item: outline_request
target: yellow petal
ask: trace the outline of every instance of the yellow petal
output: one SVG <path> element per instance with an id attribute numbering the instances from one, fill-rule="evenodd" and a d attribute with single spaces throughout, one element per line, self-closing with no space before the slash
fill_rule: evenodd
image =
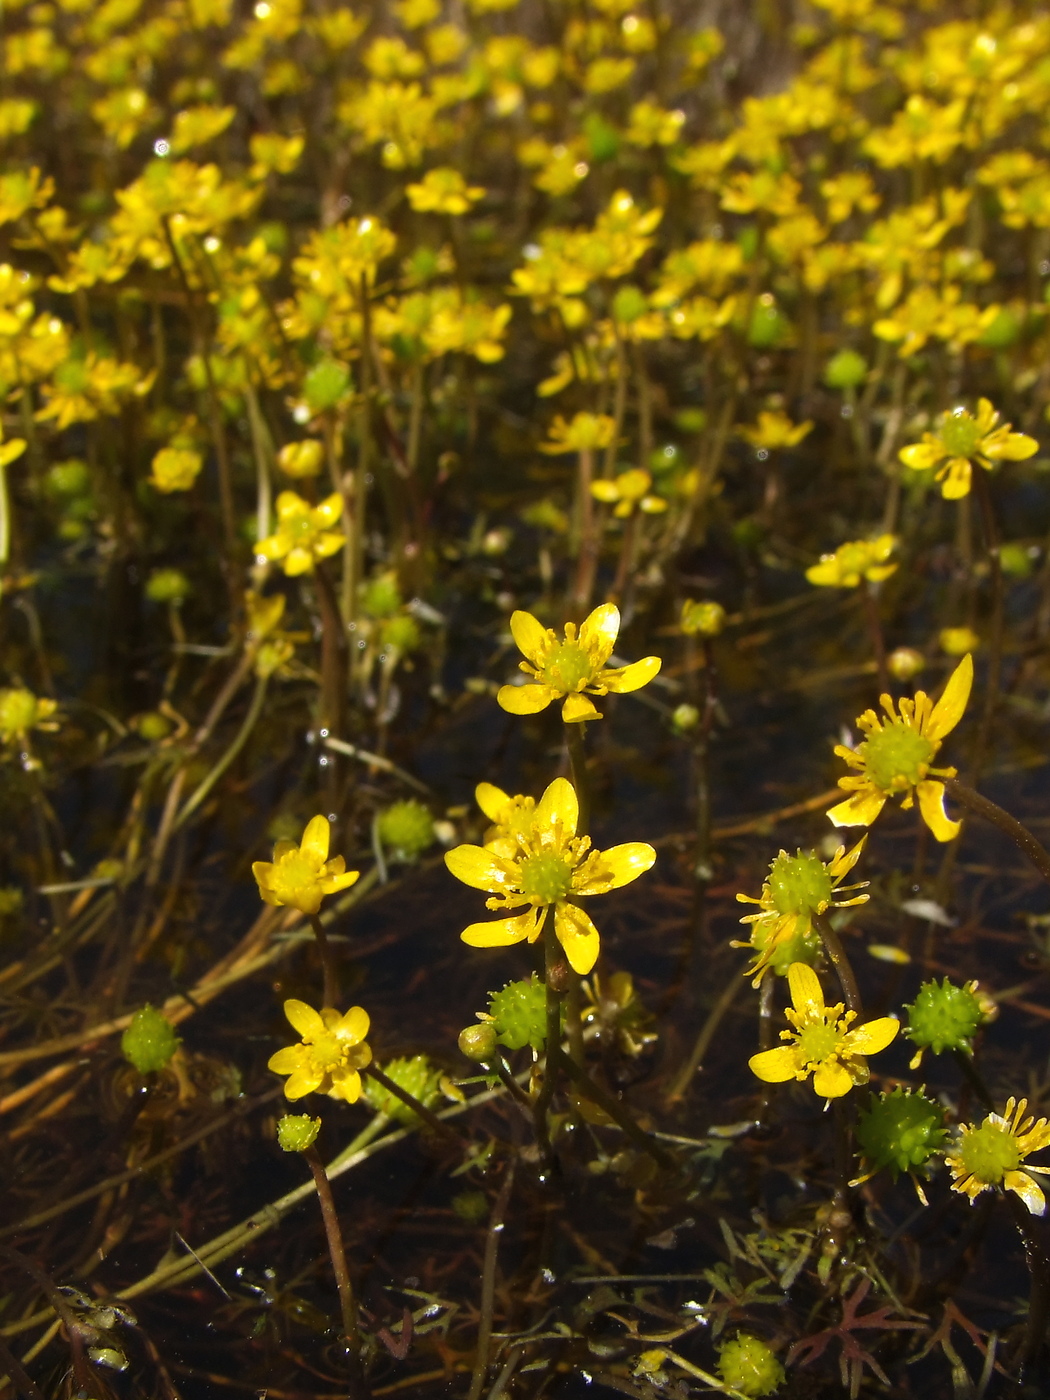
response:
<path id="1" fill-rule="evenodd" d="M 593 610 L 581 625 L 578 638 L 579 645 L 587 652 L 594 662 L 596 668 L 601 668 L 612 654 L 620 627 L 620 612 L 614 604 L 606 603 Z"/>
<path id="2" fill-rule="evenodd" d="M 828 873 L 834 881 L 839 879 L 851 870 L 858 861 L 866 843 L 867 835 L 864 835 L 857 844 L 848 851 L 843 847 L 839 847 L 835 855 L 827 867 Z"/>
<path id="3" fill-rule="evenodd" d="M 293 516 L 309 512 L 309 504 L 295 492 L 290 490 L 280 492 L 275 503 L 275 507 L 279 522 L 283 522 Z"/>
<path id="4" fill-rule="evenodd" d="M 339 892 L 352 886 L 360 877 L 360 871 L 351 871 L 323 877 L 320 883 L 322 892 L 327 895 Z"/>
<path id="5" fill-rule="evenodd" d="M 360 1075 L 356 1069 L 338 1069 L 331 1074 L 332 1087 L 328 1092 L 330 1097 L 342 1100 L 348 1103 L 355 1103 L 360 1097 L 362 1088 Z"/>
<path id="6" fill-rule="evenodd" d="M 573 786 L 566 778 L 556 778 L 548 786 L 544 792 L 536 809 L 535 824 L 539 830 L 548 829 L 556 823 L 561 824 L 566 835 L 575 836 L 579 815 L 579 807 L 577 795 Z"/>
<path id="7" fill-rule="evenodd" d="M 359 1005 L 351 1008 L 338 1022 L 335 1028 L 336 1032 L 340 1039 L 355 1044 L 364 1040 L 369 1030 L 370 1020 L 368 1013 Z"/>
<path id="8" fill-rule="evenodd" d="M 997 460 L 1024 460 L 1034 455 L 1038 449 L 1038 442 L 1028 435 L 1020 433 L 1009 433 L 1004 440 L 991 450 L 986 449 L 987 455 Z"/>
<path id="9" fill-rule="evenodd" d="M 510 620 L 510 628 L 514 641 L 526 659 L 536 666 L 541 666 L 549 639 L 547 631 L 535 616 L 523 610 L 514 610 Z"/>
<path id="10" fill-rule="evenodd" d="M 952 458 L 947 464 L 942 482 L 942 496 L 946 499 L 959 499 L 969 494 L 971 482 L 972 468 L 969 460 L 964 457 Z"/>
<path id="11" fill-rule="evenodd" d="M 1023 1202 L 1031 1214 L 1041 1216 L 1045 1213 L 1046 1205 L 1044 1194 L 1037 1183 L 1023 1171 L 1006 1171 L 1004 1178 L 1004 1185 L 1006 1189 L 1014 1192 Z"/>
<path id="12" fill-rule="evenodd" d="M 287 999 L 283 1007 L 286 1017 L 296 1031 L 306 1040 L 315 1039 L 325 1033 L 325 1026 L 320 1014 L 303 1001 L 296 999 Z"/>
<path id="13" fill-rule="evenodd" d="M 471 946 L 481 947 L 507 946 L 527 939 L 532 943 L 538 935 L 543 912 L 539 909 L 529 909 L 525 913 L 500 920 L 486 921 L 470 925 L 461 932 L 461 940 Z"/>
<path id="14" fill-rule="evenodd" d="M 853 1087 L 854 1079 L 848 1070 L 836 1059 L 819 1065 L 814 1074 L 813 1088 L 818 1096 L 829 1099 L 843 1096 Z"/>
<path id="15" fill-rule="evenodd" d="M 590 490 L 594 498 L 605 503 L 617 502 L 619 498 L 619 490 L 615 483 L 609 480 L 601 479 L 591 483 Z"/>
<path id="16" fill-rule="evenodd" d="M 916 785 L 920 812 L 925 823 L 937 840 L 944 843 L 955 838 L 961 829 L 961 822 L 952 820 L 947 817 L 944 806 L 945 798 L 945 788 L 943 783 L 932 780 L 925 780 Z"/>
<path id="17" fill-rule="evenodd" d="M 521 686 L 505 685 L 500 688 L 497 694 L 498 705 L 509 713 L 521 716 L 535 714 L 546 708 L 554 697 L 554 693 L 548 685 L 526 684 Z"/>
<path id="18" fill-rule="evenodd" d="M 924 728 L 925 736 L 939 741 L 958 724 L 965 711 L 972 687 L 974 674 L 972 657 L 969 653 L 964 656 L 947 682 L 943 693 L 934 707 Z"/>
<path id="19" fill-rule="evenodd" d="M 888 799 L 874 788 L 865 786 L 857 791 L 846 800 L 829 809 L 827 816 L 837 826 L 868 826 L 873 823 Z"/>
<path id="20" fill-rule="evenodd" d="M 304 1048 L 300 1045 L 281 1048 L 270 1057 L 267 1067 L 273 1072 L 282 1075 L 291 1075 L 303 1064 Z"/>
<path id="21" fill-rule="evenodd" d="M 794 1050 L 788 1046 L 781 1046 L 773 1049 L 761 1052 L 751 1057 L 748 1063 L 753 1073 L 764 1082 L 773 1083 L 784 1082 L 796 1077 L 797 1069 L 797 1058 Z"/>
<path id="22" fill-rule="evenodd" d="M 507 793 L 490 783 L 482 782 L 475 788 L 475 797 L 477 804 L 485 816 L 494 823 L 498 823 L 511 800 Z"/>
<path id="23" fill-rule="evenodd" d="M 591 878 L 583 878 L 578 883 L 574 880 L 573 892 L 580 895 L 600 894 L 626 885 L 650 869 L 655 862 L 656 852 L 652 846 L 643 842 L 631 842 L 616 846 L 601 853 L 597 871 Z"/>
<path id="24" fill-rule="evenodd" d="M 293 1073 L 286 1082 L 284 1088 L 285 1097 L 290 1100 L 295 1100 L 317 1090 L 324 1077 L 321 1071 L 308 1065 L 304 1065 Z"/>
<path id="25" fill-rule="evenodd" d="M 318 536 L 313 545 L 313 554 L 315 559 L 322 559 L 327 558 L 339 551 L 346 541 L 346 536 L 341 532 L 325 532 Z"/>
<path id="26" fill-rule="evenodd" d="M 926 470 L 932 468 L 944 456 L 944 452 L 938 445 L 931 443 L 920 443 L 902 448 L 899 453 L 900 460 L 907 466 L 915 470 Z"/>
<path id="27" fill-rule="evenodd" d="M 332 493 L 322 501 L 313 509 L 312 514 L 313 521 L 318 525 L 324 527 L 329 527 L 341 518 L 343 505 L 342 496 L 338 493 Z"/>
<path id="28" fill-rule="evenodd" d="M 561 712 L 563 723 L 576 723 L 600 719 L 601 715 L 587 695 L 577 692 L 566 696 Z"/>
<path id="29" fill-rule="evenodd" d="M 302 854 L 313 863 L 322 866 L 327 860 L 330 842 L 330 825 L 325 815 L 318 815 L 311 819 L 305 830 L 300 847 Z"/>
<path id="30" fill-rule="evenodd" d="M 263 901 L 271 905 L 280 906 L 280 901 L 272 890 L 272 883 L 273 864 L 269 862 L 257 861 L 252 863 L 252 872 L 259 886 L 259 892 Z"/>
<path id="31" fill-rule="evenodd" d="M 813 1013 L 819 1017 L 824 1014 L 825 1004 L 819 980 L 814 970 L 806 964 L 799 962 L 791 963 L 788 972 L 788 978 L 790 993 L 795 1010 L 801 1013 Z"/>
<path id="32" fill-rule="evenodd" d="M 555 912 L 555 934 L 563 948 L 570 965 L 577 974 L 585 975 L 591 971 L 597 959 L 599 951 L 599 934 L 588 915 L 579 907 L 566 903 L 558 903 Z"/>
<path id="33" fill-rule="evenodd" d="M 447 867 L 454 876 L 469 886 L 491 893 L 505 893 L 516 889 L 514 874 L 509 862 L 502 859 L 486 848 L 465 844 L 445 853 L 444 859 Z"/>
<path id="34" fill-rule="evenodd" d="M 295 547 L 288 552 L 282 567 L 286 575 L 290 577 L 295 577 L 307 572 L 313 572 L 315 562 L 312 552 L 302 547 Z"/>
<path id="35" fill-rule="evenodd" d="M 650 656 L 622 668 L 602 672 L 598 679 L 600 684 L 612 692 L 623 693 L 635 691 L 648 683 L 660 672 L 662 662 L 660 657 Z"/>
<path id="36" fill-rule="evenodd" d="M 845 1043 L 849 1054 L 859 1053 L 866 1054 L 875 1054 L 886 1048 L 896 1037 L 900 1029 L 900 1023 L 894 1017 L 880 1017 L 855 1028 L 846 1034 Z"/>

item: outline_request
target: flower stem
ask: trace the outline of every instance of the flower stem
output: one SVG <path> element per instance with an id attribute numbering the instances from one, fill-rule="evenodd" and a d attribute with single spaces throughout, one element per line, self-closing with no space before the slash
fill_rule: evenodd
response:
<path id="1" fill-rule="evenodd" d="M 204 801 L 244 747 L 261 714 L 268 686 L 268 677 L 261 677 L 257 679 L 255 691 L 247 713 L 240 729 L 228 748 L 199 785 L 175 817 L 172 826 L 172 831 L 179 830 Z"/>
<path id="2" fill-rule="evenodd" d="M 585 835 L 588 831 L 591 807 L 589 782 L 587 772 L 582 723 L 571 723 L 564 726 L 566 742 L 573 785 L 576 791 L 579 813 L 577 824 L 576 835 Z"/>
<path id="3" fill-rule="evenodd" d="M 1050 883 L 1050 854 L 1024 825 L 995 803 L 967 785 L 954 778 L 948 778 L 945 783 L 949 795 L 974 814 L 982 817 L 1007 835 L 1032 862 L 1046 880 Z"/>
<path id="4" fill-rule="evenodd" d="M 858 1019 L 863 1018 L 863 1007 L 859 989 L 852 967 L 841 941 L 827 919 L 822 916 L 816 916 L 813 921 L 821 940 L 823 947 L 834 967 L 841 986 L 848 1010 L 853 1011 Z"/>
<path id="5" fill-rule="evenodd" d="M 361 1074 L 371 1078 L 389 1093 L 399 1100 L 432 1129 L 440 1134 L 458 1139 L 461 1135 L 452 1126 L 439 1118 L 417 1098 L 398 1084 L 373 1063 L 361 1069 Z"/>
<path id="6" fill-rule="evenodd" d="M 563 1062 L 567 1072 L 582 1094 L 595 1104 L 615 1122 L 635 1145 L 650 1156 L 658 1165 L 666 1170 L 672 1170 L 675 1165 L 673 1157 L 652 1138 L 634 1119 L 624 1106 L 597 1084 L 588 1073 L 567 1057 Z"/>
<path id="7" fill-rule="evenodd" d="M 503 1230 L 515 1175 L 516 1158 L 512 1157 L 508 1165 L 489 1220 L 482 1269 L 481 1301 L 475 1359 L 467 1400 L 479 1400 L 488 1368 L 495 1295 L 496 1270 L 499 1243 Z"/>
<path id="8" fill-rule="evenodd" d="M 577 484 L 578 542 L 577 569 L 571 597 L 571 603 L 582 611 L 588 608 L 596 575 L 600 542 L 598 536 L 598 523 L 591 488 L 594 466 L 592 449 L 584 449 L 579 452 Z"/>
<path id="9" fill-rule="evenodd" d="M 883 632 L 879 612 L 877 595 L 867 579 L 862 579 L 860 587 L 867 625 L 876 667 L 880 694 L 887 693 L 889 689 L 889 676 Z"/>
<path id="10" fill-rule="evenodd" d="M 308 916 L 316 941 L 323 968 L 323 1005 L 328 1008 L 338 1009 L 340 1000 L 340 987 L 333 949 L 319 916 L 315 913 Z"/>
<path id="11" fill-rule="evenodd" d="M 356 1302 L 347 1264 L 344 1244 L 330 1184 L 325 1168 L 315 1148 L 311 1146 L 303 1153 L 313 1176 L 320 1206 L 332 1265 L 339 1297 L 343 1332 L 347 1345 L 351 1370 L 351 1394 L 354 1398 L 365 1397 L 368 1392 L 361 1368 L 361 1340 Z"/>
<path id="12" fill-rule="evenodd" d="M 1004 608 L 1004 589 L 999 547 L 999 533 L 987 475 L 982 467 L 975 466 L 972 472 L 974 489 L 980 512 L 991 585 L 991 628 L 989 650 L 988 673 L 984 705 L 972 758 L 972 769 L 975 781 L 982 768 L 992 730 L 992 725 L 1001 690 Z"/>
<path id="13" fill-rule="evenodd" d="M 739 973 L 735 973 L 730 980 L 709 1012 L 699 1033 L 687 1061 L 671 1084 L 665 1097 L 669 1105 L 682 1098 L 698 1069 L 723 1019 L 731 1007 L 736 997 L 745 984 L 745 980 Z"/>
<path id="14" fill-rule="evenodd" d="M 561 1017 L 562 995 L 552 984 L 552 975 L 558 962 L 558 947 L 554 934 L 548 909 L 543 935 L 546 973 L 546 1029 L 544 1070 L 541 1086 L 533 1104 L 533 1115 L 536 1138 L 544 1166 L 548 1170 L 553 1166 L 554 1160 L 547 1116 L 556 1086 L 558 1068 L 561 1056 Z"/>
<path id="15" fill-rule="evenodd" d="M 1010 1191 L 1006 1195 L 1015 1225 L 1022 1239 L 1031 1284 L 1025 1330 L 1016 1358 L 1018 1368 L 1035 1359 L 1045 1342 L 1050 1311 L 1050 1254 L 1035 1222 L 1025 1205 Z"/>

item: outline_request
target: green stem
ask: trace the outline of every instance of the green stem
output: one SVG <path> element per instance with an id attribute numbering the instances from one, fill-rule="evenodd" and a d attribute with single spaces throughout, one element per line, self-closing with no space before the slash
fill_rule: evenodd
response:
<path id="1" fill-rule="evenodd" d="M 698 1035 L 688 1060 L 673 1081 L 666 1095 L 667 1102 L 672 1103 L 682 1097 L 701 1064 L 703 1058 L 711 1044 L 722 1020 L 728 1012 L 741 989 L 745 984 L 745 979 L 740 974 L 734 974 L 711 1009 Z"/>
<path id="2" fill-rule="evenodd" d="M 307 915 L 314 933 L 323 968 L 323 1005 L 327 1008 L 338 1009 L 341 997 L 339 980 L 334 952 L 318 913 Z"/>
<path id="3" fill-rule="evenodd" d="M 1001 689 L 1004 611 L 1004 589 L 999 547 L 999 534 L 988 479 L 984 469 L 978 465 L 973 468 L 972 477 L 981 517 L 986 555 L 990 573 L 992 603 L 987 685 L 984 705 L 972 758 L 972 771 L 975 782 L 980 773 L 992 733 L 992 727 Z"/>
<path id="4" fill-rule="evenodd" d="M 571 598 L 574 607 L 584 611 L 588 608 L 595 581 L 600 543 L 598 535 L 598 519 L 590 487 L 593 477 L 593 452 L 590 448 L 579 451 L 577 479 L 577 501 L 578 537 L 577 568 Z"/>
<path id="5" fill-rule="evenodd" d="M 201 805 L 244 747 L 261 714 L 268 685 L 269 677 L 258 677 L 251 704 L 240 729 L 230 746 L 204 779 L 175 818 L 171 830 L 178 830 Z"/>
<path id="6" fill-rule="evenodd" d="M 374 1064 L 370 1064 L 361 1071 L 362 1074 L 372 1078 L 388 1092 L 399 1100 L 432 1129 L 442 1135 L 460 1139 L 460 1134 L 449 1124 L 439 1118 L 410 1092 L 404 1089 Z"/>
<path id="7" fill-rule="evenodd" d="M 509 1163 L 490 1217 L 483 1260 L 481 1297 L 477 1343 L 468 1400 L 479 1400 L 488 1367 L 495 1297 L 496 1270 L 498 1249 L 513 1186 L 516 1162 L 513 1157 Z"/>
<path id="8" fill-rule="evenodd" d="M 571 723 L 565 725 L 565 736 L 573 785 L 576 791 L 579 811 L 576 832 L 577 836 L 587 834 L 590 821 L 590 787 L 587 773 L 583 731 L 583 723 Z"/>
<path id="9" fill-rule="evenodd" d="M 10 551 L 10 501 L 6 465 L 0 465 L 0 565 L 8 563 Z"/>
<path id="10" fill-rule="evenodd" d="M 546 971 L 546 1031 L 545 1060 L 542 1083 L 533 1105 L 533 1117 L 537 1143 L 545 1169 L 549 1170 L 554 1162 L 547 1115 L 556 1087 L 557 1073 L 561 1055 L 561 1013 L 562 995 L 551 984 L 551 975 L 558 961 L 558 945 L 554 936 L 548 908 L 543 934 Z"/>
<path id="11" fill-rule="evenodd" d="M 944 781 L 948 794 L 968 810 L 993 824 L 1013 841 L 1032 862 L 1050 884 L 1050 854 L 1026 827 L 998 805 L 954 777 Z"/>
<path id="12" fill-rule="evenodd" d="M 862 579 L 860 586 L 864 611 L 876 667 L 880 694 L 889 692 L 889 674 L 882 626 L 879 613 L 877 596 L 873 587 L 866 579 Z"/>
<path id="13" fill-rule="evenodd" d="M 840 939 L 826 918 L 817 915 L 813 922 L 826 952 L 836 971 L 844 996 L 847 1007 L 859 1019 L 863 1019 L 863 1007 L 858 984 L 850 962 Z"/>

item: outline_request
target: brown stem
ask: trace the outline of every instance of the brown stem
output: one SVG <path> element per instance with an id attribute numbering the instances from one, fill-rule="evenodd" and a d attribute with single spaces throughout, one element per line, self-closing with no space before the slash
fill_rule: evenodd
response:
<path id="1" fill-rule="evenodd" d="M 29 1400 L 44 1400 L 43 1394 L 26 1371 L 18 1359 L 8 1346 L 4 1338 L 0 1335 L 0 1369 L 5 1371 L 19 1393 Z"/>
<path id="2" fill-rule="evenodd" d="M 98 1393 L 98 1387 L 92 1383 L 93 1379 L 84 1352 L 83 1335 L 80 1323 L 62 1292 L 47 1273 L 33 1261 L 8 1245 L 0 1245 L 0 1256 L 34 1280 L 46 1295 L 51 1306 L 60 1319 L 65 1329 L 72 1356 L 74 1372 L 79 1390 L 89 1395 Z"/>
<path id="3" fill-rule="evenodd" d="M 861 592 L 865 615 L 876 666 L 880 694 L 887 693 L 889 689 L 889 674 L 883 632 L 879 613 L 877 595 L 872 587 L 866 579 L 861 580 Z"/>
<path id="4" fill-rule="evenodd" d="M 583 739 L 583 724 L 578 722 L 566 724 L 564 730 L 573 783 L 576 793 L 578 804 L 577 836 L 587 834 L 590 818 L 590 788 L 586 765 L 586 757 Z"/>
<path id="5" fill-rule="evenodd" d="M 347 1264 L 344 1243 L 329 1179 L 315 1147 L 311 1146 L 303 1154 L 314 1178 L 340 1303 L 342 1327 L 348 1350 L 351 1370 L 351 1394 L 357 1399 L 367 1396 L 367 1388 L 361 1369 L 361 1340 L 356 1302 Z"/>
<path id="6" fill-rule="evenodd" d="M 998 805 L 954 777 L 945 781 L 947 793 L 968 810 L 990 822 L 1007 835 L 1032 862 L 1050 884 L 1050 854 L 1026 827 Z"/>
<path id="7" fill-rule="evenodd" d="M 533 1103 L 533 1117 L 537 1143 L 545 1169 L 550 1170 L 554 1161 L 547 1116 L 556 1086 L 558 1066 L 561 1058 L 561 1016 L 562 994 L 552 986 L 552 975 L 558 963 L 558 947 L 551 924 L 550 913 L 548 908 L 543 934 L 546 971 L 546 1027 L 545 1062 L 541 1087 Z"/>
<path id="8" fill-rule="evenodd" d="M 1019 1368 L 1035 1359 L 1046 1340 L 1048 1321 L 1050 1317 L 1050 1254 L 1038 1226 L 1021 1200 L 1008 1191 L 1006 1197 L 1016 1226 L 1022 1239 L 1031 1283 L 1028 1312 L 1024 1335 L 1015 1362 Z"/>
<path id="9" fill-rule="evenodd" d="M 335 960 L 334 951 L 318 914 L 310 914 L 308 918 L 314 933 L 323 969 L 323 1003 L 326 1008 L 338 1009 L 340 1001 L 340 984 Z"/>
<path id="10" fill-rule="evenodd" d="M 563 1057 L 562 1063 L 583 1096 L 589 1099 L 613 1120 L 639 1149 L 648 1154 L 658 1165 L 666 1170 L 672 1170 L 675 1165 L 673 1157 L 639 1126 L 624 1106 L 602 1088 L 580 1067 L 569 1058 Z"/>
<path id="11" fill-rule="evenodd" d="M 490 1217 L 484 1253 L 477 1344 L 468 1400 L 479 1400 L 487 1371 L 495 1297 L 495 1281 L 498 1250 L 514 1180 L 516 1160 L 511 1158 Z"/>
<path id="12" fill-rule="evenodd" d="M 347 636 L 331 580 L 323 564 L 319 563 L 315 569 L 318 602 L 320 607 L 322 624 L 322 670 L 319 727 L 329 731 L 324 737 L 341 737 L 345 731 L 346 702 Z"/>
<path id="13" fill-rule="evenodd" d="M 825 951 L 834 967 L 843 992 L 847 1007 L 859 1019 L 863 1019 L 863 1007 L 859 989 L 852 967 L 841 941 L 827 919 L 822 916 L 814 917 L 814 925 L 819 935 Z"/>
<path id="14" fill-rule="evenodd" d="M 572 594 L 572 604 L 583 611 L 588 608 L 594 584 L 598 561 L 599 543 L 595 505 L 590 489 L 593 476 L 593 450 L 586 449 L 579 452 L 577 484 L 579 533 L 576 576 Z"/>
<path id="15" fill-rule="evenodd" d="M 989 566 L 992 596 L 991 631 L 989 642 L 988 673 L 984 707 L 974 748 L 971 766 L 974 780 L 978 778 L 984 761 L 991 736 L 994 717 L 1000 694 L 1002 665 L 1004 608 L 1004 590 L 999 547 L 999 534 L 988 479 L 983 468 L 976 466 L 972 472 L 973 485 L 981 517 L 987 561 Z"/>
<path id="16" fill-rule="evenodd" d="M 722 1020 L 728 1012 L 739 992 L 745 984 L 745 979 L 740 974 L 734 974 L 709 1012 L 686 1063 L 673 1081 L 667 1092 L 666 1101 L 670 1104 L 681 1098 L 690 1084 L 714 1038 Z"/>

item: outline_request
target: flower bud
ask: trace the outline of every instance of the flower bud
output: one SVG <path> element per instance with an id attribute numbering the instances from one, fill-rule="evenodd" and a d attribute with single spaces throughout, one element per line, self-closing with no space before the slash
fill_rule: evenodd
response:
<path id="1" fill-rule="evenodd" d="M 687 600 L 683 603 L 680 620 L 681 631 L 689 635 L 698 635 L 704 637 L 714 637 L 721 632 L 725 624 L 725 610 L 719 603 L 712 601 Z"/>
<path id="2" fill-rule="evenodd" d="M 293 1115 L 289 1114 L 282 1117 L 277 1123 L 277 1137 L 280 1148 L 287 1152 L 303 1152 L 312 1146 L 318 1135 L 321 1125 L 320 1118 L 313 1119 L 308 1115 Z"/>
<path id="3" fill-rule="evenodd" d="M 391 859 L 409 863 L 417 859 L 434 841 L 434 821 L 427 807 L 417 800 L 409 799 L 395 803 L 377 816 L 377 829 L 380 841 Z"/>
<path id="4" fill-rule="evenodd" d="M 133 1015 L 131 1022 L 122 1035 L 121 1048 L 125 1058 L 142 1074 L 160 1070 L 167 1066 L 181 1042 L 170 1022 L 157 1010 L 148 1004 Z"/>
<path id="5" fill-rule="evenodd" d="M 924 669 L 926 663 L 923 654 L 914 648 L 901 647 L 894 650 L 887 659 L 887 664 L 891 675 L 898 681 L 907 682 L 917 675 Z"/>
<path id="6" fill-rule="evenodd" d="M 467 1059 L 480 1063 L 487 1063 L 495 1057 L 497 1045 L 497 1032 L 492 1022 L 482 1022 L 466 1027 L 460 1034 L 458 1040 L 459 1049 Z"/>
<path id="7" fill-rule="evenodd" d="M 277 464 L 284 474 L 294 479 L 314 477 L 321 473 L 323 460 L 323 445 L 318 439 L 306 439 L 301 441 L 288 443 L 277 453 Z"/>
<path id="8" fill-rule="evenodd" d="M 672 715 L 672 725 L 676 732 L 680 734 L 688 733 L 696 728 L 700 720 L 700 711 L 696 706 L 686 703 L 682 703 L 676 707 Z"/>
<path id="9" fill-rule="evenodd" d="M 954 627 L 941 629 L 938 640 L 942 651 L 949 656 L 962 656 L 977 650 L 980 644 L 980 640 L 977 634 L 969 627 Z"/>
<path id="10" fill-rule="evenodd" d="M 147 598 L 152 602 L 181 604 L 191 592 L 191 584 L 183 572 L 173 568 L 154 569 L 147 581 L 145 590 Z"/>

